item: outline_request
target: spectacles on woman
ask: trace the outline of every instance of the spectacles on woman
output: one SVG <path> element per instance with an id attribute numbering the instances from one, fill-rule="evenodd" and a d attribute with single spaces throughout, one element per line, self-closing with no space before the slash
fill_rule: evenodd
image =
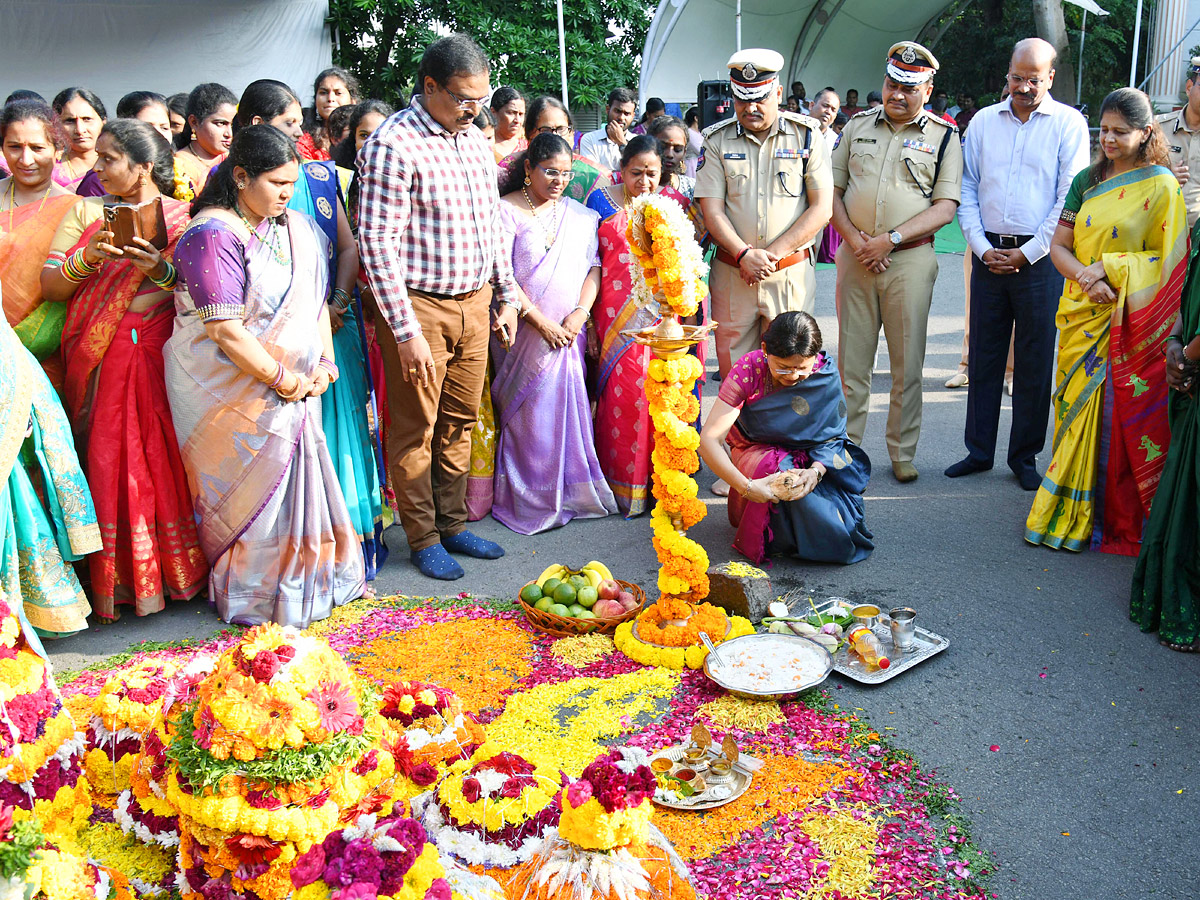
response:
<path id="1" fill-rule="evenodd" d="M 487 96 L 480 98 L 464 98 L 457 95 L 447 87 L 443 86 L 442 89 L 456 102 L 458 109 L 465 111 L 473 109 L 477 110 L 483 106 L 487 100 Z M 489 87 L 488 94 L 490 95 L 491 91 Z"/>
<path id="2" fill-rule="evenodd" d="M 569 125 L 563 125 L 561 126 L 541 126 L 536 129 L 536 133 L 540 135 L 541 134 L 553 133 L 565 137 L 571 133 L 571 129 Z"/>
<path id="3" fill-rule="evenodd" d="M 551 181 L 569 179 L 572 175 L 572 170 L 551 169 L 538 166 L 537 168 Z"/>

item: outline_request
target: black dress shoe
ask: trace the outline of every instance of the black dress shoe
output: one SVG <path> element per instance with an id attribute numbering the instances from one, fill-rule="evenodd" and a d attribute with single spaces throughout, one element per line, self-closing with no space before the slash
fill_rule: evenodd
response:
<path id="1" fill-rule="evenodd" d="M 1014 472 L 1022 489 L 1026 491 L 1036 491 L 1042 482 L 1042 478 L 1035 469 L 1030 468 Z"/>
<path id="2" fill-rule="evenodd" d="M 968 456 L 968 457 L 948 467 L 944 472 L 946 477 L 955 478 L 989 470 L 993 467 L 991 463 L 982 463 Z"/>

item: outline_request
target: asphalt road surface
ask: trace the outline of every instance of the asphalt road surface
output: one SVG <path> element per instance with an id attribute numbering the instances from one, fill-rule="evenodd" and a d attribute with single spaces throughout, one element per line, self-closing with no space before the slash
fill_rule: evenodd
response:
<path id="1" fill-rule="evenodd" d="M 1004 463 L 1009 415 L 1006 397 L 995 470 L 952 481 L 941 470 L 962 457 L 966 391 L 943 388 L 959 357 L 962 334 L 961 255 L 941 255 L 926 357 L 924 428 L 915 463 L 922 474 L 917 482 L 900 486 L 891 475 L 883 435 L 889 385 L 886 345 L 881 351 L 864 446 L 876 467 L 865 501 L 877 548 L 867 561 L 848 567 L 777 562 L 770 572 L 777 593 L 802 588 L 819 600 L 832 595 L 918 609 L 918 623 L 949 638 L 948 650 L 884 685 L 866 689 L 833 674 L 828 685 L 843 710 L 859 707 L 876 727 L 957 789 L 980 845 L 996 854 L 1000 867 L 993 886 L 1000 900 L 1135 900 L 1200 897 L 1200 855 L 1195 823 L 1200 822 L 1200 716 L 1196 715 L 1200 657 L 1172 652 L 1128 622 L 1128 590 L 1134 560 L 1089 552 L 1077 554 L 1027 546 L 1021 534 L 1033 495 L 1022 491 Z M 478 533 L 502 543 L 508 554 L 499 561 L 462 560 L 467 576 L 452 584 L 427 580 L 412 567 L 400 528 L 388 531 L 392 556 L 375 585 L 380 594 L 510 596 L 551 562 L 606 561 L 617 576 L 651 587 L 656 569 L 648 519 L 609 519 L 579 522 L 537 537 L 517 536 L 489 518 L 473 526 Z M 124 649 L 132 642 L 209 635 L 220 623 L 205 604 L 178 604 L 148 619 L 127 619 L 48 646 L 60 670 L 78 667 Z M 703 468 L 698 477 L 711 514 L 689 534 L 704 544 L 714 564 L 733 557 L 724 500 L 707 493 L 713 476 Z M 828 348 L 836 352 L 833 270 L 819 271 L 817 314 Z M 710 382 L 705 395 L 710 403 L 717 386 Z M 1040 467 L 1049 463 L 1049 439 Z"/>

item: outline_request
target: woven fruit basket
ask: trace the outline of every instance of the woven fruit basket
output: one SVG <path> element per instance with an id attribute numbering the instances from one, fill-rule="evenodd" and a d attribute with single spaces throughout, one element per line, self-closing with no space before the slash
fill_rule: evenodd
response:
<path id="1" fill-rule="evenodd" d="M 539 610 L 522 599 L 518 593 L 517 600 L 530 624 L 538 631 L 558 637 L 568 637 L 593 633 L 612 634 L 619 625 L 636 617 L 645 605 L 647 599 L 644 591 L 638 586 L 630 582 L 614 579 L 619 586 L 633 595 L 638 602 L 638 606 L 620 616 L 605 618 L 581 619 L 560 616 L 551 612 Z"/>

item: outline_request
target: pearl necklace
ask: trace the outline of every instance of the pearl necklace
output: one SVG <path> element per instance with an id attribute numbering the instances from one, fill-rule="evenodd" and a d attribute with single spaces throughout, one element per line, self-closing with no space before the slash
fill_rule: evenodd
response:
<path id="1" fill-rule="evenodd" d="M 542 230 L 547 249 L 553 246 L 557 235 L 559 225 L 560 201 L 552 201 L 551 230 L 547 233 L 544 223 L 539 216 L 525 187 L 520 188 L 533 217 Z"/>

